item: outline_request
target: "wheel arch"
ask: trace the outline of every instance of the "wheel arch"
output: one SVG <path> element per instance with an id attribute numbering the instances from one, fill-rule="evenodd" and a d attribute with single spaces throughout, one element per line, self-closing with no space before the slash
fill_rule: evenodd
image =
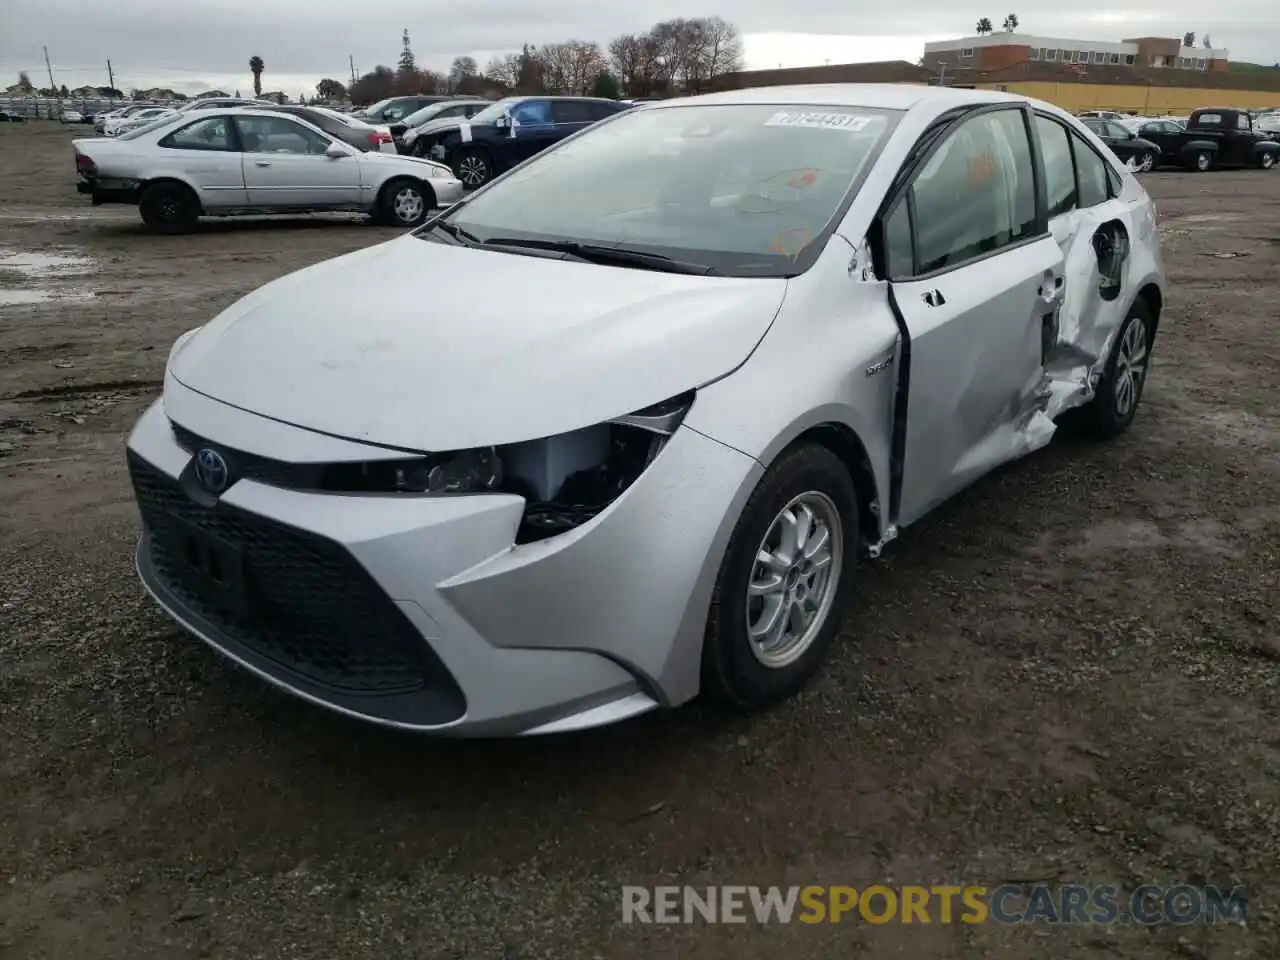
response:
<path id="1" fill-rule="evenodd" d="M 1154 344 L 1164 300 L 1163 294 L 1159 285 L 1150 281 L 1137 292 L 1136 300 L 1143 302 L 1151 315 L 1152 320 L 1150 333 L 1152 345 Z"/>
<path id="2" fill-rule="evenodd" d="M 847 424 L 831 419 L 806 427 L 781 447 L 768 463 L 762 464 L 765 468 L 791 450 L 805 444 L 814 444 L 825 448 L 838 457 L 848 470 L 858 496 L 859 504 L 858 520 L 863 550 L 880 540 L 884 533 L 882 519 L 883 509 L 874 469 L 865 444 L 857 432 Z"/>
<path id="3" fill-rule="evenodd" d="M 407 183 L 422 187 L 425 193 L 429 211 L 437 206 L 437 200 L 434 189 L 427 178 L 414 176 L 402 173 L 397 173 L 388 177 L 380 187 L 377 194 L 376 207 L 381 208 L 387 200 L 390 190 L 399 183 Z"/>

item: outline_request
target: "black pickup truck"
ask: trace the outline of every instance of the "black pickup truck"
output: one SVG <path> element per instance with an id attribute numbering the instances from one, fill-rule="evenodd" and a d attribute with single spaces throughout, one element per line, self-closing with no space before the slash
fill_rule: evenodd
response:
<path id="1" fill-rule="evenodd" d="M 1185 129 L 1179 129 L 1173 122 L 1153 120 L 1138 128 L 1137 136 L 1160 147 L 1162 165 L 1177 165 L 1193 171 L 1207 171 L 1214 168 L 1241 167 L 1255 167 L 1269 169 L 1280 163 L 1280 142 L 1271 135 L 1254 129 L 1252 118 L 1248 112 L 1240 109 L 1212 107 L 1196 110 L 1191 114 Z"/>

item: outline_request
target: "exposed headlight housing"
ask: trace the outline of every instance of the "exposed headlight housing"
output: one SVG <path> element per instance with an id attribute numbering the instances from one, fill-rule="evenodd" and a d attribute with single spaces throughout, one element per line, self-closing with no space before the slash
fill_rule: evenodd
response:
<path id="1" fill-rule="evenodd" d="M 433 179 L 440 179 L 453 178 L 454 175 L 452 170 L 443 164 L 431 163 L 429 169 L 429 177 Z"/>

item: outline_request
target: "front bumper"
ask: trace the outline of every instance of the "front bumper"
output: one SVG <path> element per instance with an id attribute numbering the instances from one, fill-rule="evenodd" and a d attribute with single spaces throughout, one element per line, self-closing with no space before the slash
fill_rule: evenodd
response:
<path id="1" fill-rule="evenodd" d="M 297 491 L 242 478 L 209 507 L 191 498 L 192 442 L 180 443 L 160 400 L 141 417 L 128 442 L 130 469 L 144 524 L 136 563 L 151 596 L 190 632 L 259 676 L 314 703 L 369 721 L 424 732 L 479 736 L 545 733 L 600 725 L 691 698 L 697 691 L 702 635 L 715 574 L 732 526 L 760 471 L 755 461 L 691 430 L 679 430 L 643 476 L 605 512 L 573 532 L 535 544 L 512 546 L 524 500 L 505 494 L 445 498 L 337 495 Z M 300 431 L 171 387 L 166 390 L 169 411 L 192 435 L 239 438 L 227 456 L 302 456 L 303 460 L 378 459 L 388 452 Z M 205 549 L 182 538 L 195 527 L 215 551 L 230 549 L 221 573 L 238 584 L 231 592 L 192 571 L 181 551 Z"/>
<path id="2" fill-rule="evenodd" d="M 442 208 L 451 206 L 463 198 L 464 187 L 461 181 L 455 178 L 433 178 L 428 181 L 434 190 L 438 207 Z"/>

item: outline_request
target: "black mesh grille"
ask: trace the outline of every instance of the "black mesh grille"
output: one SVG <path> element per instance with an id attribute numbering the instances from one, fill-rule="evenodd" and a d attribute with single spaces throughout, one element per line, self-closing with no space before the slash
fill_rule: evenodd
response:
<path id="1" fill-rule="evenodd" d="M 343 547 L 322 537 L 219 503 L 208 509 L 189 498 L 179 484 L 129 452 L 128 464 L 137 500 L 150 537 L 150 558 L 158 577 L 184 604 L 242 646 L 328 689 L 348 693 L 387 695 L 415 692 L 432 685 L 457 688 L 420 633 Z M 220 592 L 186 560 L 191 526 L 218 539 L 237 560 L 235 573 L 243 588 L 232 595 Z"/>

